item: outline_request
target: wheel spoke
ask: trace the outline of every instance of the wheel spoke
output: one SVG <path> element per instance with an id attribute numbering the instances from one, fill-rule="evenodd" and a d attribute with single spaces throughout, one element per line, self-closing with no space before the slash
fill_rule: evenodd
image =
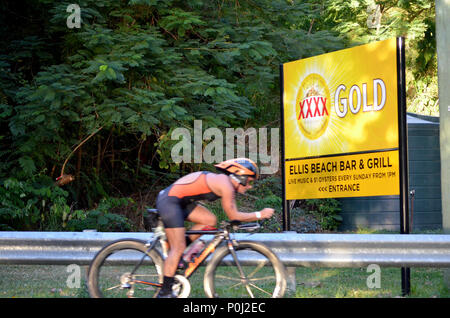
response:
<path id="1" fill-rule="evenodd" d="M 221 275 L 217 275 L 216 278 L 219 278 L 232 281 L 241 281 L 241 279 L 240 278 L 232 277 Z"/>
<path id="2" fill-rule="evenodd" d="M 270 297 L 272 294 L 255 285 L 250 283 L 249 285 L 250 285 L 259 290 L 262 292 L 263 292 L 269 295 Z"/>
<path id="3" fill-rule="evenodd" d="M 253 272 L 248 275 L 248 278 L 252 277 L 264 266 L 264 262 L 261 262 L 254 270 Z"/>
<path id="4" fill-rule="evenodd" d="M 248 284 L 245 285 L 245 286 L 251 298 L 255 298 Z"/>
<path id="5" fill-rule="evenodd" d="M 122 285 L 121 284 L 105 289 L 107 291 L 115 289 L 120 287 Z"/>
<path id="6" fill-rule="evenodd" d="M 252 278 L 248 280 L 252 282 L 258 281 L 267 280 L 274 280 L 277 278 L 274 276 L 266 276 L 268 277 Z"/>

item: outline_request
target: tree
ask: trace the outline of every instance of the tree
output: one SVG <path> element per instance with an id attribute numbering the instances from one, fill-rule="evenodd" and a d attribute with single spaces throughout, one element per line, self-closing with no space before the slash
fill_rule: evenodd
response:
<path id="1" fill-rule="evenodd" d="M 278 63 L 342 48 L 342 42 L 335 32 L 310 32 L 308 17 L 317 10 L 308 3 L 260 0 L 246 1 L 213 1 L 137 0 L 123 1 L 89 0 L 79 1 L 81 16 L 81 28 L 69 28 L 67 24 L 69 1 L 28 0 L 24 9 L 10 2 L 0 11 L 3 34 L 0 51 L 1 84 L 2 134 L 0 152 L 0 180 L 2 184 L 13 177 L 24 183 L 44 179 L 47 186 L 63 172 L 73 174 L 76 181 L 65 186 L 68 191 L 67 202 L 77 208 L 91 208 L 102 197 L 116 195 L 126 196 L 160 180 L 170 182 L 171 174 L 180 168 L 170 160 L 170 131 L 178 126 L 192 128 L 194 119 L 202 119 L 204 127 L 244 126 L 247 121 L 257 125 L 279 118 Z"/>

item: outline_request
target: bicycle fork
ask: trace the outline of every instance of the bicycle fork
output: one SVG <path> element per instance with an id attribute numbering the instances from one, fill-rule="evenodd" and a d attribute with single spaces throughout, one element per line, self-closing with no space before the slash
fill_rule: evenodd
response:
<path id="1" fill-rule="evenodd" d="M 255 298 L 250 288 L 248 279 L 245 275 L 244 271 L 239 261 L 231 239 L 227 239 L 227 245 L 230 252 L 238 269 L 240 275 L 241 281 L 244 285 L 251 298 Z"/>
<path id="2" fill-rule="evenodd" d="M 150 242 L 146 243 L 146 246 L 150 246 L 149 247 L 146 252 L 140 260 L 136 265 L 133 270 L 130 274 L 130 276 L 134 275 L 134 274 L 136 271 L 142 264 L 145 258 L 150 251 L 155 247 L 158 240 L 154 239 L 156 240 L 154 240 Z"/>

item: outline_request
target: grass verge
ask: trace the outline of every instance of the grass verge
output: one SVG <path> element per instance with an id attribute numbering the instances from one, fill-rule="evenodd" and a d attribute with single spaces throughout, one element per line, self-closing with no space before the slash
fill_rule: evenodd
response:
<path id="1" fill-rule="evenodd" d="M 296 291 L 287 293 L 286 297 L 293 298 L 390 298 L 401 297 L 401 277 L 399 268 L 381 268 L 380 275 L 380 288 L 369 288 L 366 281 L 372 272 L 367 272 L 367 268 L 296 268 Z M 86 267 L 80 267 L 81 278 L 79 287 L 69 288 L 68 281 L 73 284 L 73 271 L 68 271 L 68 266 L 56 265 L 52 266 L 28 265 L 0 265 L 0 298 L 82 298 L 89 297 L 85 284 L 84 276 L 86 271 Z M 450 298 L 450 293 L 444 281 L 443 269 L 429 268 L 411 268 L 411 293 L 410 298 Z M 191 297 L 198 298 L 205 297 L 203 290 L 203 267 L 191 279 L 192 288 Z"/>

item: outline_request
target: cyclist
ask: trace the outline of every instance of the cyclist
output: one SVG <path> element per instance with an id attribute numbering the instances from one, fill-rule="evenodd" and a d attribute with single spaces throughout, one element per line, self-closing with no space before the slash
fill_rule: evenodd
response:
<path id="1" fill-rule="evenodd" d="M 164 224 L 167 238 L 170 248 L 167 258 L 164 262 L 163 269 L 164 278 L 163 285 L 158 297 L 174 297 L 172 293 L 172 286 L 174 282 L 174 276 L 186 245 L 197 239 L 201 235 L 191 235 L 185 239 L 185 232 L 184 221 L 186 220 L 194 223 L 192 230 L 201 230 L 216 227 L 217 217 L 205 207 L 196 202 L 200 200 L 214 201 L 221 198 L 222 208 L 230 220 L 245 221 L 253 221 L 272 217 L 275 209 L 265 208 L 260 211 L 251 213 L 241 212 L 237 210 L 235 199 L 235 192 L 243 193 L 252 188 L 253 183 L 259 176 L 259 168 L 252 160 L 245 158 L 238 158 L 225 161 L 215 165 L 220 173 L 214 173 L 203 171 L 191 173 L 181 178 L 167 188 L 161 191 L 158 195 L 156 205 Z"/>

